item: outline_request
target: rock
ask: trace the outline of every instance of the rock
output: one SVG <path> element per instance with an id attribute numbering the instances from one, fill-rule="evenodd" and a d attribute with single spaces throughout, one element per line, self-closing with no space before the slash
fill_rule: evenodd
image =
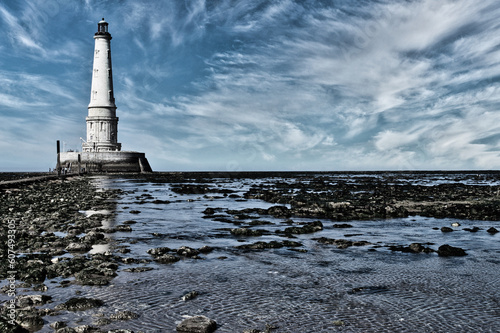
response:
<path id="1" fill-rule="evenodd" d="M 135 319 L 139 317 L 139 315 L 133 312 L 129 311 L 122 311 L 111 315 L 110 318 L 112 320 L 128 320 Z"/>
<path id="2" fill-rule="evenodd" d="M 397 251 L 405 253 L 430 253 L 435 252 L 433 249 L 426 247 L 419 243 L 413 243 L 408 246 L 396 245 L 389 246 L 390 250 L 393 251 Z"/>
<path id="3" fill-rule="evenodd" d="M 159 248 L 153 248 L 148 250 L 147 253 L 154 256 L 160 256 L 172 251 L 170 248 L 166 247 L 161 247 Z"/>
<path id="4" fill-rule="evenodd" d="M 113 329 L 115 330 L 110 330 L 106 332 L 108 333 L 134 333 L 134 331 L 125 329 Z"/>
<path id="5" fill-rule="evenodd" d="M 476 232 L 480 230 L 482 230 L 478 227 L 474 226 L 473 228 L 465 228 L 462 230 L 472 232 Z"/>
<path id="6" fill-rule="evenodd" d="M 182 296 L 181 299 L 184 301 L 190 300 L 195 298 L 200 294 L 196 291 L 192 291 Z"/>
<path id="7" fill-rule="evenodd" d="M 487 232 L 491 234 L 495 234 L 499 232 L 496 228 L 492 227 L 487 230 Z"/>
<path id="8" fill-rule="evenodd" d="M 217 325 L 215 321 L 208 318 L 204 316 L 196 316 L 185 319 L 176 328 L 177 332 L 188 333 L 211 333 L 215 331 L 217 327 Z"/>
<path id="9" fill-rule="evenodd" d="M 202 247 L 198 249 L 199 252 L 205 254 L 212 252 L 214 249 L 213 247 L 205 245 L 205 246 Z"/>
<path id="10" fill-rule="evenodd" d="M 267 214 L 275 217 L 282 218 L 286 218 L 291 216 L 291 213 L 289 209 L 285 206 L 273 206 L 267 209 Z"/>
<path id="11" fill-rule="evenodd" d="M 80 243 L 72 242 L 74 243 L 70 243 L 66 248 L 66 251 L 71 252 L 88 252 L 92 247 L 92 246 L 86 243 Z"/>
<path id="12" fill-rule="evenodd" d="M 262 231 L 258 230 L 255 230 L 247 228 L 235 228 L 230 230 L 231 234 L 237 236 L 262 236 Z"/>
<path id="13" fill-rule="evenodd" d="M 353 226 L 349 224 L 335 224 L 331 227 L 336 228 L 352 228 Z"/>
<path id="14" fill-rule="evenodd" d="M 16 322 L 23 327 L 31 331 L 35 331 L 39 330 L 43 327 L 44 323 L 44 322 L 43 318 L 39 315 L 34 313 L 19 313 L 17 317 Z"/>
<path id="15" fill-rule="evenodd" d="M 130 225 L 119 225 L 115 227 L 116 231 L 121 232 L 132 232 L 132 227 L 131 229 Z"/>
<path id="16" fill-rule="evenodd" d="M 312 233 L 323 230 L 323 225 L 321 221 L 313 221 L 315 222 L 306 223 L 304 226 L 300 227 L 291 227 L 285 228 L 284 232 L 287 234 L 303 234 Z"/>
<path id="17" fill-rule="evenodd" d="M 55 307 L 59 310 L 77 311 L 81 311 L 96 307 L 101 307 L 104 303 L 103 301 L 98 299 L 84 298 L 72 298 L 67 301 Z"/>
<path id="18" fill-rule="evenodd" d="M 164 254 L 164 255 L 156 257 L 154 260 L 157 262 L 162 263 L 172 263 L 176 262 L 180 260 L 180 258 L 172 254 Z"/>
<path id="19" fill-rule="evenodd" d="M 180 255 L 188 257 L 196 257 L 199 253 L 199 251 L 193 248 L 191 248 L 186 246 L 182 246 L 176 251 L 178 255 Z"/>
<path id="20" fill-rule="evenodd" d="M 46 295 L 19 295 L 21 296 L 17 296 L 16 303 L 17 308 L 22 308 L 30 306 L 37 306 L 42 305 L 48 303 L 51 299 L 53 297 Z"/>
<path id="21" fill-rule="evenodd" d="M 138 214 L 142 212 L 138 210 L 137 210 L 132 210 L 128 213 L 133 214 Z"/>
<path id="22" fill-rule="evenodd" d="M 442 227 L 440 230 L 443 232 L 453 232 L 454 230 L 452 228 L 448 227 Z"/>
<path id="23" fill-rule="evenodd" d="M 455 247 L 451 246 L 447 244 L 440 246 L 437 251 L 439 256 L 464 256 L 468 254 L 462 249 L 457 247 Z"/>
<path id="24" fill-rule="evenodd" d="M 454 222 L 450 224 L 452 225 L 450 226 L 455 227 L 459 227 L 461 224 L 457 222 Z"/>
<path id="25" fill-rule="evenodd" d="M 50 326 L 51 327 L 56 330 L 62 328 L 66 327 L 68 325 L 65 322 L 61 321 L 58 321 L 51 323 Z"/>

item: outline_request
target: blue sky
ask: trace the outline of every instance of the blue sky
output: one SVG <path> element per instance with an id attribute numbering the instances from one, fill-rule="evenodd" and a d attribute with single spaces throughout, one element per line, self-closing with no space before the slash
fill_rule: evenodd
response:
<path id="1" fill-rule="evenodd" d="M 155 171 L 185 170 L 375 170 L 498 169 L 500 165 L 500 4 L 497 0 L 325 1 L 193 0 L 189 1 L 85 0 L 3 0 L 0 7 L 0 171 L 43 171 L 55 166 L 55 141 L 62 140 L 66 149 L 81 149 L 80 137 L 85 137 L 85 121 L 90 94 L 94 33 L 102 16 L 109 24 L 113 62 L 114 84 L 119 124 L 118 139 L 124 150 L 144 151 Z"/>

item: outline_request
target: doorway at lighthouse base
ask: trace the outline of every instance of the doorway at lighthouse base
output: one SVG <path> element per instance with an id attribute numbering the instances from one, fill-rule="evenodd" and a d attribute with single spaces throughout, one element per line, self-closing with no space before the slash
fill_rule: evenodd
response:
<path id="1" fill-rule="evenodd" d="M 151 167 L 144 153 L 129 151 L 110 151 L 106 152 L 66 152 L 60 153 L 60 167 L 66 171 L 71 173 L 78 172 L 79 164 L 82 172 L 152 172 Z M 80 163 L 78 160 L 78 156 L 80 156 Z"/>

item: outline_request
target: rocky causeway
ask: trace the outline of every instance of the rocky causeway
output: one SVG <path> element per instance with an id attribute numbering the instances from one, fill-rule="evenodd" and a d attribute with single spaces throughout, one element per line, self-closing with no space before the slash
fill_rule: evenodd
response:
<path id="1" fill-rule="evenodd" d="M 254 332 L 492 332 L 500 330 L 500 293 L 498 273 L 500 266 L 500 172 L 250 172 L 218 173 L 199 172 L 70 176 L 59 179 L 49 175 L 0 174 L 1 293 L 0 332 Z"/>

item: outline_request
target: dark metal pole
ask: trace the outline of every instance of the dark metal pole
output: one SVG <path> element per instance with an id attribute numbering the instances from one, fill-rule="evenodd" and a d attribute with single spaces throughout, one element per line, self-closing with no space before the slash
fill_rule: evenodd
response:
<path id="1" fill-rule="evenodd" d="M 81 156 L 82 155 L 78 154 L 78 175 L 81 175 Z"/>
<path id="2" fill-rule="evenodd" d="M 61 172 L 60 159 L 60 142 L 61 141 L 57 140 L 57 163 L 56 167 L 57 171 L 57 175 L 60 176 Z"/>

